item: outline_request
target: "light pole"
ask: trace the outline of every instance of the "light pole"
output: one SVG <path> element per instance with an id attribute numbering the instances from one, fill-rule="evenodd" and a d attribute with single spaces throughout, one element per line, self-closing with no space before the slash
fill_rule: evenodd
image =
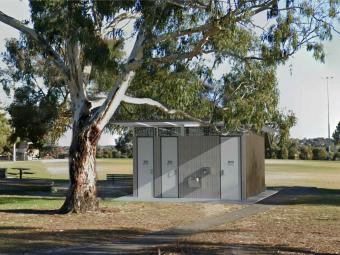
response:
<path id="1" fill-rule="evenodd" d="M 330 161 L 330 114 L 329 97 L 329 80 L 333 79 L 335 77 L 331 76 L 325 76 L 327 77 L 323 77 L 323 79 L 326 79 L 327 89 L 327 99 L 328 115 L 328 158 Z"/>

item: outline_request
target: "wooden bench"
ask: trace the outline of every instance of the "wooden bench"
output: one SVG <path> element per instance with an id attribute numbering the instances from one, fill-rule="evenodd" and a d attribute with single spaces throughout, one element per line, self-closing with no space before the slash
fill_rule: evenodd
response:
<path id="1" fill-rule="evenodd" d="M 115 185 L 128 186 L 132 186 L 133 180 L 133 175 L 129 174 L 107 174 L 106 177 L 107 180 L 112 181 L 113 184 Z"/>

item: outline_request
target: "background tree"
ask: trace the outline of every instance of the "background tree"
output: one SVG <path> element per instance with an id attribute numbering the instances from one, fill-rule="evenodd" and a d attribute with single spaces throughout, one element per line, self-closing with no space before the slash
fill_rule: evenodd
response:
<path id="1" fill-rule="evenodd" d="M 340 121 L 336 127 L 335 131 L 333 132 L 332 136 L 334 140 L 335 145 L 336 145 L 340 144 Z"/>
<path id="2" fill-rule="evenodd" d="M 11 116 L 11 121 L 15 131 L 12 137 L 21 137 L 19 139 L 33 142 L 33 146 L 36 148 L 42 149 L 44 144 L 54 144 L 57 140 L 66 130 L 67 125 L 69 122 L 69 118 L 67 118 L 67 111 L 64 103 L 59 103 L 58 101 L 61 96 L 57 90 L 52 87 L 46 93 L 40 89 L 37 91 L 31 86 L 25 86 L 18 88 L 15 92 L 14 99 L 8 108 L 8 111 Z"/>
<path id="3" fill-rule="evenodd" d="M 275 110 L 273 116 L 271 120 L 267 125 L 272 131 L 265 135 L 265 144 L 266 154 L 269 158 L 273 158 L 288 159 L 289 155 L 289 148 L 291 144 L 290 135 L 290 130 L 296 123 L 296 118 L 293 112 L 290 111 L 286 114 Z"/>
<path id="4" fill-rule="evenodd" d="M 322 147 L 323 148 L 313 148 L 312 153 L 313 151 L 313 159 L 316 160 L 326 160 L 328 158 L 328 154 L 326 149 Z"/>
<path id="5" fill-rule="evenodd" d="M 3 153 L 3 152 L 5 148 L 8 144 L 12 131 L 9 121 L 4 112 L 3 113 L 1 107 L 0 110 L 0 154 Z"/>
<path id="6" fill-rule="evenodd" d="M 303 146 L 300 150 L 300 159 L 305 160 L 309 160 L 313 159 L 313 151 L 311 146 L 309 145 L 305 146 Z"/>
<path id="7" fill-rule="evenodd" d="M 297 141 L 292 141 L 291 139 L 290 144 L 288 150 L 288 158 L 291 159 L 299 159 L 300 157 L 300 152 L 299 145 Z"/>
<path id="8" fill-rule="evenodd" d="M 124 131 L 123 131 L 118 139 L 116 139 L 116 146 L 115 144 L 116 149 L 122 153 L 122 154 L 127 156 L 128 157 L 132 157 L 132 139 L 133 135 L 131 130 L 126 130 Z"/>
<path id="9" fill-rule="evenodd" d="M 274 102 L 265 103 L 265 94 L 257 101 L 252 94 L 272 87 L 275 83 L 273 78 L 259 89 L 257 79 L 264 79 L 262 72 L 273 73 L 277 65 L 283 63 L 304 45 L 318 59 L 323 60 L 324 55 L 321 41 L 331 39 L 332 21 L 338 14 L 338 1 L 287 1 L 269 0 L 245 1 L 205 1 L 177 0 L 155 1 L 110 1 L 81 0 L 75 1 L 31 1 L 31 27 L 0 12 L 0 20 L 22 32 L 21 39 L 10 44 L 4 57 L 9 69 L 2 72 L 4 88 L 9 88 L 14 80 L 30 87 L 40 79 L 46 87 L 61 87 L 67 92 L 73 132 L 69 158 L 70 188 L 61 212 L 83 212 L 97 208 L 95 156 L 97 143 L 101 134 L 112 118 L 116 119 L 130 115 L 158 119 L 170 114 L 175 118 L 189 118 L 213 126 L 216 121 L 225 120 L 225 131 L 249 128 L 259 131 L 275 110 Z M 270 27 L 260 27 L 254 20 L 259 15 L 266 15 L 270 20 Z M 224 67 L 221 80 L 215 77 L 214 72 L 227 62 L 229 67 Z M 238 121 L 232 120 L 237 114 L 245 117 Z M 237 80 L 247 81 L 244 88 L 242 83 L 237 85 Z M 254 103 L 254 109 L 241 100 Z M 244 95 L 236 93 L 243 87 Z M 238 77 L 244 71 L 249 75 Z M 104 99 L 98 101 L 102 94 Z"/>

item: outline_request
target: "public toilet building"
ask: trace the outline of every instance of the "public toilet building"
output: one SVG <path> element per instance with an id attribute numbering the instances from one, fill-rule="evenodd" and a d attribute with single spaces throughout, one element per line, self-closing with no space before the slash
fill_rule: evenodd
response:
<path id="1" fill-rule="evenodd" d="M 190 121 L 146 121 L 142 122 L 131 122 L 117 123 L 120 125 L 133 128 L 134 132 L 133 147 L 133 195 L 142 198 L 200 198 L 234 200 L 244 200 L 265 190 L 264 160 L 264 140 L 261 136 L 250 134 L 239 134 L 222 136 L 211 127 L 203 126 L 198 122 Z"/>

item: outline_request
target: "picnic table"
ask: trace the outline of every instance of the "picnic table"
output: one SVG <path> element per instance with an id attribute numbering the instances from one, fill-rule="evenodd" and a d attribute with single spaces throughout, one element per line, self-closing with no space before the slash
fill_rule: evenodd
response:
<path id="1" fill-rule="evenodd" d="M 18 167 L 14 168 L 11 169 L 18 170 L 19 171 L 19 175 L 20 177 L 18 178 L 22 179 L 23 175 L 23 173 L 32 173 L 30 172 L 24 172 L 31 169 L 30 168 Z"/>

